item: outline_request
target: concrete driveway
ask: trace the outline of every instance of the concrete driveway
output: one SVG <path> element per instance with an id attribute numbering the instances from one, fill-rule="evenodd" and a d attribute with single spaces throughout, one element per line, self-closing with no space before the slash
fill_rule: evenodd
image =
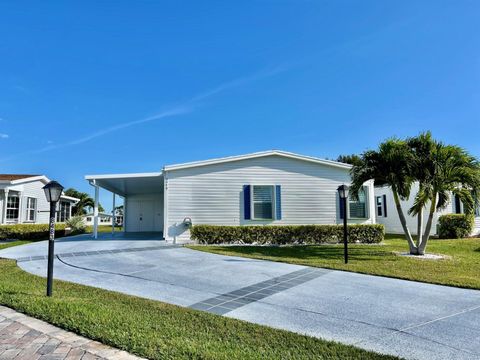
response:
<path id="1" fill-rule="evenodd" d="M 480 359 L 480 291 L 468 290 L 330 270 L 204 253 L 177 246 L 167 246 L 164 242 L 143 235 L 132 240 L 128 237 L 114 238 L 104 235 L 103 239 L 94 241 L 85 236 L 62 239 L 56 242 L 55 278 L 153 299 L 300 333 L 353 345 L 367 349 L 412 359 Z M 47 242 L 37 242 L 0 251 L 0 257 L 17 259 L 19 267 L 31 273 L 45 277 Z"/>

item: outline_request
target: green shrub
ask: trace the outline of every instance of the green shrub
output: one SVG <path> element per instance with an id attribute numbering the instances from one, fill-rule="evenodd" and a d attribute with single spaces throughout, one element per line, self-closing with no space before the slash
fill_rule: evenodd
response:
<path id="1" fill-rule="evenodd" d="M 0 239 L 29 240 L 33 241 L 36 240 L 45 240 L 49 238 L 49 224 L 17 224 L 13 225 L 0 225 Z M 66 235 L 65 228 L 65 224 L 56 224 L 55 229 L 55 237 L 62 237 Z"/>
<path id="2" fill-rule="evenodd" d="M 191 238 L 203 244 L 214 244 L 237 243 L 250 244 L 254 243 L 259 244 L 275 244 L 279 245 L 292 244 L 306 244 L 337 243 L 343 240 L 343 225 L 291 225 L 245 226 L 228 226 L 206 225 L 194 225 L 191 230 Z M 384 238 L 384 226 L 379 224 L 372 225 L 348 225 L 348 242 L 375 243 L 380 243 Z"/>
<path id="3" fill-rule="evenodd" d="M 439 218 L 439 238 L 455 239 L 464 238 L 470 235 L 472 232 L 474 224 L 474 216 L 470 214 L 449 214 L 445 215 L 441 215 Z"/>
<path id="4" fill-rule="evenodd" d="M 75 216 L 73 217 L 72 217 L 66 221 L 66 226 L 70 228 L 73 234 L 77 234 L 84 233 L 86 229 L 86 226 L 81 216 Z"/>

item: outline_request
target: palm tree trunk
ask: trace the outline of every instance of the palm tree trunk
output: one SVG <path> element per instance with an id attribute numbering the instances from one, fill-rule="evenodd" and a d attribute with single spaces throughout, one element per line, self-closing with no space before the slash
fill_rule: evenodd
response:
<path id="1" fill-rule="evenodd" d="M 417 216 L 417 248 L 419 247 L 422 242 L 423 226 L 423 208 L 421 208 L 418 213 Z"/>
<path id="2" fill-rule="evenodd" d="M 430 209 L 428 219 L 426 224 L 425 231 L 422 238 L 422 242 L 419 244 L 418 249 L 418 254 L 420 255 L 424 255 L 426 247 L 429 237 L 433 221 L 433 217 L 436 209 L 437 194 L 435 193 L 434 193 L 431 200 Z"/>
<path id="3" fill-rule="evenodd" d="M 402 227 L 404 231 L 406 239 L 409 245 L 410 253 L 415 255 L 418 254 L 418 250 L 414 242 L 411 234 L 406 223 L 406 220 L 403 212 L 398 194 L 395 190 L 391 189 L 393 190 L 393 194 L 396 207 Z"/>

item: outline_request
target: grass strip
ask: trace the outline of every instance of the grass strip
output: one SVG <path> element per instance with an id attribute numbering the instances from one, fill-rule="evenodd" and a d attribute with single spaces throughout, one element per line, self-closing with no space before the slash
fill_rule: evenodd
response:
<path id="1" fill-rule="evenodd" d="M 390 236 L 381 244 L 349 244 L 349 264 L 343 264 L 343 245 L 284 246 L 280 247 L 260 246 L 188 246 L 193 249 L 224 255 L 237 256 L 332 269 L 344 270 L 367 274 L 384 276 L 443 285 L 474 289 L 480 289 L 480 239 L 444 240 L 430 240 L 428 245 L 427 252 L 437 254 L 446 255 L 446 259 L 436 260 L 426 260 L 400 256 L 398 254 L 409 250 L 406 241 L 396 236 Z"/>

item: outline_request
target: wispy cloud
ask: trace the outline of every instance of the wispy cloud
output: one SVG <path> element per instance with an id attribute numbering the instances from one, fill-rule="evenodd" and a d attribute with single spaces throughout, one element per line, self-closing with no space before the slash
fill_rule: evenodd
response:
<path id="1" fill-rule="evenodd" d="M 8 139 L 9 137 L 9 135 L 4 133 L 0 133 L 0 139 Z"/>
<path id="2" fill-rule="evenodd" d="M 49 145 L 42 148 L 16 154 L 0 159 L 1 163 L 23 155 L 42 153 L 63 148 L 77 145 L 85 143 L 99 137 L 130 127 L 171 117 L 180 116 L 194 111 L 196 106 L 205 100 L 229 89 L 237 87 L 265 78 L 272 76 L 285 71 L 289 68 L 285 66 L 277 66 L 277 67 L 266 69 L 247 76 L 238 78 L 224 83 L 218 86 L 199 93 L 193 96 L 189 99 L 156 114 L 139 119 L 122 123 L 101 129 L 68 142 L 58 144 L 48 143 Z M 0 134 L 0 138 L 4 135 L 9 136 L 5 134 Z"/>
<path id="3" fill-rule="evenodd" d="M 77 139 L 67 143 L 63 144 L 63 146 L 69 146 L 81 144 L 91 140 L 98 137 L 126 128 L 144 123 L 150 122 L 164 118 L 181 115 L 189 112 L 192 110 L 187 107 L 180 106 L 180 107 L 170 109 L 166 111 L 159 113 L 155 115 L 140 119 L 115 125 L 98 131 Z"/>

